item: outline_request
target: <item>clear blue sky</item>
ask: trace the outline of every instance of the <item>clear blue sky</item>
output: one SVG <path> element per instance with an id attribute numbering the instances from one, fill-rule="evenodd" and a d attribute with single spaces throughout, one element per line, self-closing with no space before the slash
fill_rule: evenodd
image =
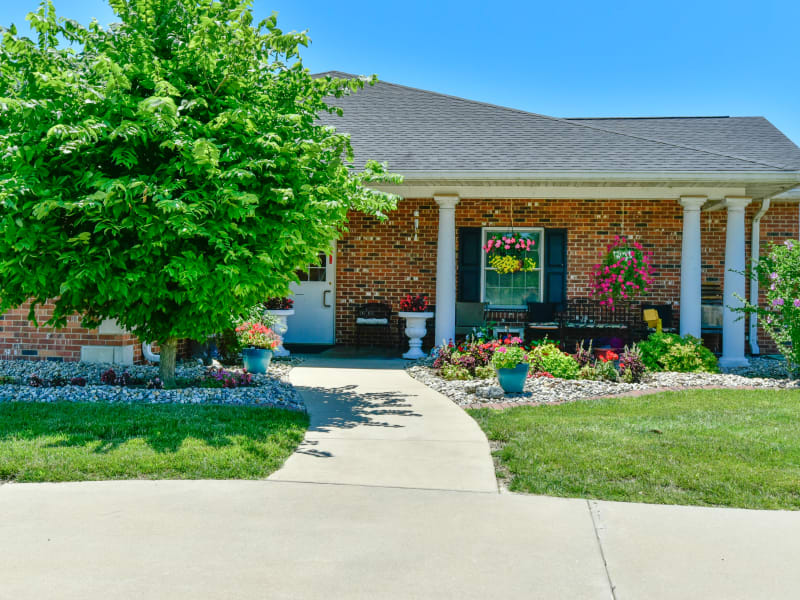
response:
<path id="1" fill-rule="evenodd" d="M 280 26 L 286 30 L 309 29 L 313 43 L 304 56 L 305 65 L 313 71 L 338 70 L 361 74 L 375 74 L 388 81 L 560 117 L 698 115 L 764 116 L 800 145 L 800 0 L 725 1 L 685 0 L 501 2 L 398 1 L 378 2 L 254 0 L 258 19 L 278 10 Z M 114 19 L 104 0 L 54 0 L 59 13 L 86 23 L 94 15 L 103 25 Z M 0 23 L 24 25 L 24 15 L 38 4 L 37 0 L 1 0 Z"/>

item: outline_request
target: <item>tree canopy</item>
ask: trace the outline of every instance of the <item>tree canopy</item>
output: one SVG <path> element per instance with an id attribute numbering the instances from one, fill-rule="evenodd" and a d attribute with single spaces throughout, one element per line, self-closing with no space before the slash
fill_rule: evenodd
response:
<path id="1" fill-rule="evenodd" d="M 380 217 L 395 206 L 396 197 L 366 187 L 372 182 L 400 180 L 375 161 L 355 173 L 348 136 L 318 122 L 317 115 L 334 110 L 335 98 L 358 90 L 375 79 L 314 78 L 303 65 L 298 51 L 309 43 L 306 33 L 285 33 L 278 28 L 275 14 L 255 25 L 250 0 L 109 0 L 120 22 L 103 29 L 96 21 L 86 25 L 57 17 L 51 0 L 45 0 L 28 19 L 37 39 L 22 38 L 13 26 L 3 30 L 0 51 L 0 313 L 31 300 L 30 319 L 35 320 L 35 306 L 55 298 L 55 309 L 48 325 L 63 326 L 70 315 L 79 313 L 88 327 L 110 317 L 145 340 L 171 346 L 177 338 L 199 339 L 229 326 L 231 317 L 268 297 L 285 295 L 296 270 L 313 261 L 344 230 L 349 210 L 364 211 Z"/>

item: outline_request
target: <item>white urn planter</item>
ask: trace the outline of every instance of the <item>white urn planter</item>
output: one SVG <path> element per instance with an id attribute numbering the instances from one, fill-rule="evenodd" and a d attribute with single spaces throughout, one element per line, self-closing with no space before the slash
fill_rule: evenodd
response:
<path id="1" fill-rule="evenodd" d="M 397 316 L 406 320 L 405 334 L 409 339 L 409 350 L 401 356 L 407 359 L 414 359 L 423 358 L 425 355 L 421 349 L 422 343 L 422 338 L 427 334 L 426 324 L 426 320 L 434 316 L 434 312 L 406 312 L 400 311 Z"/>
<path id="2" fill-rule="evenodd" d="M 281 310 L 271 309 L 267 311 L 276 318 L 276 322 L 272 329 L 280 336 L 281 340 L 279 345 L 273 352 L 273 357 L 286 357 L 290 356 L 290 351 L 286 350 L 283 345 L 283 339 L 285 334 L 288 330 L 287 317 L 295 314 L 294 309 Z"/>

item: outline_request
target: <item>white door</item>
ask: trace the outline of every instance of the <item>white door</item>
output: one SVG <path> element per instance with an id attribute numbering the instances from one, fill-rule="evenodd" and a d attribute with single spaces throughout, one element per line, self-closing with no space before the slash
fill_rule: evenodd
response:
<path id="1" fill-rule="evenodd" d="M 320 253 L 316 264 L 309 265 L 305 271 L 297 272 L 301 283 L 291 283 L 290 288 L 294 302 L 293 306 L 295 314 L 287 318 L 288 331 L 285 336 L 285 343 L 304 344 L 333 344 L 335 340 L 334 328 L 335 316 L 335 246 L 332 246 L 330 254 Z"/>

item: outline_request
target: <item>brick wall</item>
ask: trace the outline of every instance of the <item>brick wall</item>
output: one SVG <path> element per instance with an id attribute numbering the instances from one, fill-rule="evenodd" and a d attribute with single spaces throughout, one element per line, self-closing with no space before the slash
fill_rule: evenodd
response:
<path id="1" fill-rule="evenodd" d="M 76 361 L 80 359 L 81 346 L 115 346 L 134 345 L 134 361 L 141 361 L 141 348 L 137 337 L 129 334 L 113 335 L 101 334 L 96 330 L 90 330 L 80 326 L 80 320 L 77 315 L 69 318 L 67 326 L 58 330 L 43 326 L 36 329 L 28 320 L 28 304 L 0 315 L 0 360 L 11 358 L 18 358 L 34 360 L 57 360 Z M 38 322 L 42 323 L 49 319 L 52 314 L 53 306 L 48 304 L 37 308 L 36 315 Z"/>
<path id="2" fill-rule="evenodd" d="M 512 207 L 515 226 L 568 229 L 568 297 L 589 296 L 591 267 L 597 262 L 599 252 L 617 233 L 638 241 L 653 254 L 655 282 L 648 298 L 657 303 L 672 303 L 676 320 L 679 314 L 682 208 L 676 200 L 492 200 L 462 199 L 456 208 L 456 227 L 506 227 L 511 225 Z M 383 224 L 362 214 L 352 214 L 348 233 L 338 245 L 336 343 L 354 344 L 354 306 L 365 302 L 374 301 L 388 302 L 396 311 L 403 295 L 408 292 L 428 294 L 435 304 L 436 243 L 438 228 L 438 207 L 432 199 L 405 199 Z M 726 210 L 702 214 L 703 282 L 723 284 Z M 798 207 L 794 204 L 774 204 L 762 221 L 762 252 L 771 243 L 798 236 Z M 747 261 L 750 256 L 750 232 L 752 219 L 760 203 L 755 203 L 747 210 Z M 384 334 L 377 330 L 362 336 L 365 343 L 380 343 Z M 761 332 L 762 352 L 773 349 Z M 432 344 L 433 321 L 429 321 L 429 333 L 425 343 Z M 419 229 L 414 231 L 415 211 L 419 216 Z"/>
<path id="3" fill-rule="evenodd" d="M 624 234 L 640 242 L 653 253 L 656 276 L 650 299 L 659 303 L 672 303 L 677 319 L 680 281 L 680 242 L 682 226 L 682 209 L 676 200 L 513 200 L 490 200 L 462 199 L 456 210 L 456 227 L 505 227 L 510 225 L 513 204 L 514 224 L 518 227 L 564 228 L 568 230 L 568 297 L 589 296 L 590 269 L 597 260 L 597 253 L 617 234 Z M 337 246 L 337 290 L 336 343 L 355 343 L 355 305 L 371 301 L 387 302 L 396 311 L 403 296 L 408 292 L 428 294 L 435 305 L 435 284 L 438 223 L 438 207 L 432 199 L 405 199 L 384 223 L 356 212 L 350 215 L 349 231 Z M 80 327 L 78 316 L 72 317 L 67 327 L 60 330 L 32 327 L 27 320 L 27 306 L 0 315 L 0 359 L 10 356 L 19 358 L 79 360 L 82 345 L 134 345 L 136 361 L 141 359 L 140 343 L 133 335 L 105 335 Z M 723 284 L 726 210 L 701 214 L 703 282 Z M 773 242 L 780 243 L 789 238 L 798 239 L 798 206 L 794 204 L 774 204 L 762 220 L 762 253 Z M 387 344 L 385 330 L 364 328 L 363 343 Z M 747 257 L 749 262 L 751 222 L 759 203 L 753 203 L 746 213 Z M 759 340 L 763 353 L 775 350 L 761 331 Z M 46 321 L 53 307 L 44 305 L 37 313 L 40 322 Z M 433 343 L 434 322 L 429 321 L 426 347 Z M 398 343 L 397 328 L 392 326 L 393 343 Z M 183 343 L 180 355 L 186 355 L 188 346 Z M 414 228 L 415 217 L 420 225 Z"/>

